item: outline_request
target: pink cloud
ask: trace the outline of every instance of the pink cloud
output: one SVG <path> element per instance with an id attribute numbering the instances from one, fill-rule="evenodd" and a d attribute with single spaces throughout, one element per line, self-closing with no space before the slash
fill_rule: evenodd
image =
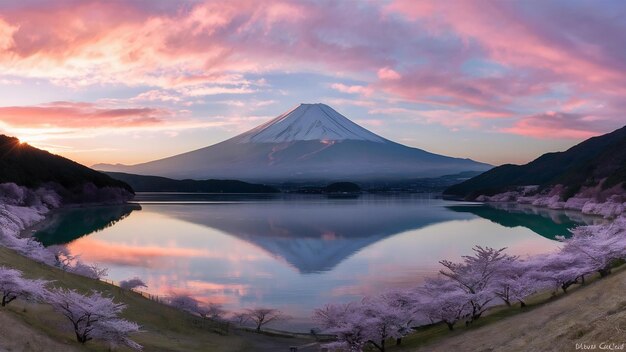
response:
<path id="1" fill-rule="evenodd" d="M 548 3 L 529 6 L 522 2 L 485 1 L 478 2 L 422 1 L 396 0 L 389 3 L 365 2 L 357 6 L 350 2 L 319 3 L 282 0 L 269 3 L 245 0 L 154 3 L 150 1 L 114 2 L 61 0 L 33 5 L 26 2 L 8 2 L 0 5 L 0 66 L 4 75 L 18 80 L 36 78 L 67 86 L 86 86 L 100 84 L 150 87 L 131 101 L 192 105 L 192 98 L 222 94 L 245 96 L 271 89 L 262 78 L 248 79 L 266 73 L 314 72 L 365 83 L 357 85 L 334 83 L 329 88 L 348 94 L 382 97 L 379 109 L 397 108 L 398 101 L 426 105 L 449 112 L 431 112 L 429 119 L 451 126 L 483 127 L 495 119 L 521 117 L 549 109 L 596 115 L 614 122 L 607 129 L 622 123 L 626 88 L 626 54 L 623 50 L 623 35 L 626 25 L 617 12 L 583 3 L 570 6 Z M 32 124 L 44 124 L 45 120 L 34 115 L 38 112 L 48 117 L 53 125 L 86 126 L 101 121 L 137 126 L 161 124 L 167 111 L 150 108 L 122 111 L 102 110 L 98 107 L 6 107 L 7 119 L 18 125 L 19 116 L 33 118 Z M 473 60 L 499 67 L 478 72 L 465 64 Z M 542 97 L 556 93 L 567 96 L 551 106 Z M 60 117 L 63 112 L 73 115 L 64 123 Z M 370 102 L 361 101 L 353 105 L 369 106 Z M 333 101 L 350 104 L 336 97 Z"/>
<path id="2" fill-rule="evenodd" d="M 396 80 L 401 78 L 400 74 L 394 70 L 388 67 L 384 67 L 384 68 L 379 69 L 377 73 L 378 78 L 382 80 Z"/>
<path id="3" fill-rule="evenodd" d="M 502 129 L 504 132 L 537 138 L 553 138 L 576 139 L 586 139 L 603 133 L 604 129 L 602 119 L 595 116 L 560 112 L 549 112 L 525 117 L 520 119 L 511 127 Z"/>
<path id="4" fill-rule="evenodd" d="M 427 23 L 428 27 L 437 32 L 451 31 L 463 38 L 466 42 L 475 41 L 484 49 L 489 58 L 506 66 L 544 70 L 541 74 L 551 72 L 561 79 L 577 83 L 583 82 L 613 93 L 624 92 L 624 81 L 626 77 L 626 55 L 614 45 L 624 41 L 619 39 L 625 28 L 625 24 L 614 21 L 611 15 L 603 17 L 600 10 L 562 7 L 555 4 L 525 8 L 522 3 L 489 1 L 480 3 L 470 2 L 457 3 L 442 1 L 430 1 L 427 7 L 422 3 L 404 0 L 396 0 L 386 10 Z"/>
<path id="5" fill-rule="evenodd" d="M 279 1 L 268 4 L 243 0 L 226 2 L 197 2 L 166 12 L 155 11 L 148 3 L 101 2 L 91 1 L 74 2 L 61 1 L 43 5 L 37 8 L 14 6 L 3 9 L 0 25 L 0 64 L 8 69 L 6 73 L 31 77 L 45 77 L 61 84 L 80 85 L 106 82 L 170 87 L 182 84 L 219 83 L 219 75 L 230 72 L 253 72 L 292 68 L 321 66 L 364 67 L 373 60 L 371 48 L 335 42 L 310 32 L 310 28 L 320 27 L 339 33 L 348 27 L 360 27 L 362 21 L 337 20 L 351 7 L 347 5 L 334 5 L 338 11 L 334 16 L 328 16 L 331 9 L 293 1 Z"/>
<path id="6" fill-rule="evenodd" d="M 454 107 L 468 107 L 483 110 L 505 111 L 508 105 L 520 98 L 547 92 L 547 88 L 540 83 L 516 81 L 516 77 L 495 77 L 481 78 L 469 77 L 453 73 L 430 71 L 417 70 L 407 72 L 397 79 L 380 81 L 376 86 L 386 92 L 413 102 L 429 103 Z"/>
<path id="7" fill-rule="evenodd" d="M 164 118 L 171 116 L 171 112 L 165 109 L 149 108 L 108 108 L 89 103 L 63 102 L 56 102 L 37 106 L 24 106 L 0 107 L 0 121 L 13 127 L 22 128 L 82 128 L 86 127 L 99 128 L 104 127 L 108 128 L 115 127 L 138 127 L 163 124 Z"/>
<path id="8" fill-rule="evenodd" d="M 365 86 L 359 85 L 347 85 L 340 83 L 335 83 L 331 85 L 331 88 L 338 91 L 343 93 L 356 94 L 360 94 L 367 95 L 371 94 L 371 89 Z"/>

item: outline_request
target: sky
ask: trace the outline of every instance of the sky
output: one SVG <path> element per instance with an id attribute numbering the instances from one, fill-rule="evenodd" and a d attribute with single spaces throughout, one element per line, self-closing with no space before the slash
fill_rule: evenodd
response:
<path id="1" fill-rule="evenodd" d="M 162 158 L 214 144 L 245 131 L 303 103 L 324 102 L 357 123 L 388 139 L 437 153 L 497 164 L 527 162 L 546 152 L 564 150 L 585 139 L 626 125 L 626 3 L 618 0 L 580 1 L 414 1 L 410 0 L 350 1 L 262 1 L 70 0 L 0 1 L 0 133 L 13 135 L 30 144 L 90 165 L 102 162 L 131 164 Z"/>

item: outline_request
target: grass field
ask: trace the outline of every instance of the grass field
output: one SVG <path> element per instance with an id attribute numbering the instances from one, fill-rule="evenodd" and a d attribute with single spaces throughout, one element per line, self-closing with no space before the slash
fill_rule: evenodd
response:
<path id="1" fill-rule="evenodd" d="M 148 299 L 139 294 L 122 290 L 115 286 L 99 281 L 71 274 L 49 266 L 37 263 L 8 249 L 0 247 L 0 265 L 8 266 L 22 271 L 25 277 L 51 280 L 55 286 L 75 289 L 85 293 L 95 289 L 128 305 L 122 316 L 141 325 L 144 332 L 134 335 L 133 339 L 144 346 L 144 351 L 282 351 L 288 351 L 290 345 L 305 345 L 314 340 L 303 337 L 282 337 L 259 334 L 202 319 Z M 0 337 L 0 350 L 29 351 L 70 351 L 74 350 L 109 351 L 108 347 L 91 340 L 83 346 L 76 342 L 69 321 L 52 310 L 50 306 L 43 304 L 34 304 L 19 300 L 0 310 L 0 323 L 3 329 L 4 338 Z M 3 327 L 11 326 L 10 331 Z"/>

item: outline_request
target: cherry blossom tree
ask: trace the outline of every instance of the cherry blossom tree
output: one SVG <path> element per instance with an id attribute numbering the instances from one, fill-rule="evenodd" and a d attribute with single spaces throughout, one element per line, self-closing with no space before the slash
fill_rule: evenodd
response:
<path id="1" fill-rule="evenodd" d="M 44 210 L 34 207 L 28 207 L 9 205 L 0 201 L 0 245 L 4 246 L 36 261 L 47 264 L 53 264 L 54 258 L 52 254 L 39 242 L 33 238 L 20 236 L 21 231 L 30 225 L 43 219 Z"/>
<path id="2" fill-rule="evenodd" d="M 50 282 L 43 280 L 33 280 L 22 278 L 22 272 L 14 269 L 4 267 L 0 267 L 0 293 L 2 296 L 1 306 L 5 306 L 20 297 L 35 299 L 39 299 L 43 297 L 46 291 L 45 285 Z"/>
<path id="3" fill-rule="evenodd" d="M 520 302 L 522 308 L 526 306 L 525 299 L 529 296 L 543 289 L 548 288 L 546 282 L 538 278 L 533 272 L 534 267 L 532 262 L 520 260 L 511 256 L 508 260 L 503 260 L 500 264 L 499 270 L 492 283 L 492 292 L 509 306 L 516 301 Z"/>
<path id="4" fill-rule="evenodd" d="M 452 331 L 456 322 L 464 318 L 472 312 L 470 303 L 471 299 L 469 294 L 452 281 L 441 276 L 433 278 L 428 278 L 425 282 L 419 289 L 420 312 L 432 323 L 436 323 L 441 322 L 445 323 L 449 330 Z"/>
<path id="5" fill-rule="evenodd" d="M 338 350 L 361 351 L 367 343 L 382 352 L 386 352 L 386 342 L 390 339 L 398 340 L 412 331 L 409 324 L 414 319 L 413 296 L 409 292 L 395 291 L 371 298 L 366 298 L 360 302 L 356 303 L 329 305 L 315 311 L 313 319 L 317 322 L 324 332 L 336 336 L 336 341 L 325 347 Z"/>
<path id="6" fill-rule="evenodd" d="M 495 296 L 492 290 L 491 284 L 498 273 L 500 264 L 504 261 L 512 260 L 512 257 L 504 253 L 505 248 L 497 250 L 489 247 L 474 246 L 474 256 L 463 256 L 463 263 L 456 263 L 446 260 L 439 261 L 446 269 L 439 272 L 457 284 L 459 288 L 467 293 L 472 311 L 470 317 L 470 321 L 478 320 Z"/>
<path id="7" fill-rule="evenodd" d="M 280 311 L 275 309 L 267 308 L 256 308 L 252 309 L 247 309 L 246 312 L 248 319 L 254 323 L 256 327 L 256 331 L 260 332 L 262 327 L 270 323 L 283 320 L 286 320 L 290 318 L 289 316 L 285 315 Z"/>
<path id="8" fill-rule="evenodd" d="M 626 257 L 626 231 L 619 222 L 606 225 L 584 226 L 578 227 L 572 231 L 572 236 L 568 238 L 558 237 L 565 244 L 560 252 L 564 255 L 579 256 L 587 266 L 590 272 L 597 271 L 603 277 L 607 276 L 611 272 L 611 268 L 615 262 Z"/>
<path id="9" fill-rule="evenodd" d="M 170 298 L 169 303 L 172 306 L 178 309 L 185 311 L 194 315 L 198 315 L 204 319 L 221 320 L 223 319 L 226 312 L 220 304 L 215 303 L 201 304 L 199 301 L 188 295 L 180 294 Z M 244 316 L 240 317 L 240 325 L 250 318 L 244 312 Z"/>
<path id="10" fill-rule="evenodd" d="M 206 319 L 210 319 L 216 321 L 224 320 L 224 317 L 226 313 L 226 310 L 224 310 L 222 305 L 215 303 L 210 303 L 199 307 L 199 313 L 202 317 Z"/>
<path id="11" fill-rule="evenodd" d="M 92 279 L 99 280 L 107 276 L 108 276 L 108 268 L 104 268 L 96 264 L 86 264 L 79 260 L 77 260 L 73 266 L 68 271 L 78 275 L 84 276 Z"/>
<path id="12" fill-rule="evenodd" d="M 231 314 L 230 321 L 234 322 L 235 324 L 242 325 L 248 320 L 248 315 L 244 312 L 236 312 Z"/>
<path id="13" fill-rule="evenodd" d="M 124 280 L 119 283 L 119 287 L 125 290 L 133 290 L 138 288 L 141 287 L 147 288 L 148 286 L 140 279 L 136 277 L 135 278 Z"/>
<path id="14" fill-rule="evenodd" d="M 129 338 L 129 335 L 133 333 L 140 332 L 140 327 L 138 324 L 122 319 L 107 319 L 107 320 L 96 322 L 92 331 L 92 337 L 103 341 L 108 344 L 112 348 L 116 348 L 120 346 L 126 346 L 134 350 L 143 350 L 142 346 Z"/>
<path id="15" fill-rule="evenodd" d="M 199 314 L 200 306 L 198 301 L 192 297 L 188 295 L 184 294 L 179 294 L 173 296 L 169 298 L 169 305 L 178 309 L 188 312 L 192 314 Z"/>
<path id="16" fill-rule="evenodd" d="M 141 349 L 141 346 L 129 339 L 127 335 L 139 331 L 139 325 L 122 319 L 117 316 L 126 308 L 124 304 L 115 303 L 111 298 L 105 297 L 99 292 L 94 291 L 89 295 L 84 295 L 79 293 L 74 290 L 64 289 L 56 289 L 51 291 L 47 294 L 46 301 L 58 312 L 64 316 L 71 322 L 78 342 L 84 344 L 94 338 L 103 339 L 111 345 L 124 345 L 134 349 Z"/>
<path id="17" fill-rule="evenodd" d="M 408 290 L 390 290 L 380 296 L 380 299 L 384 301 L 386 305 L 396 312 L 397 323 L 396 327 L 398 331 L 395 333 L 396 337 L 396 345 L 400 345 L 402 341 L 402 337 L 413 331 L 411 327 L 420 312 L 420 304 L 417 293 L 413 290 Z"/>
<path id="18" fill-rule="evenodd" d="M 335 336 L 336 341 L 325 345 L 325 347 L 331 350 L 343 350 L 351 352 L 361 352 L 365 346 L 370 340 L 370 331 L 369 321 L 364 317 L 362 308 L 360 304 L 350 303 L 346 304 L 328 305 L 323 308 L 315 310 L 313 318 L 320 326 L 324 332 Z"/>
<path id="19" fill-rule="evenodd" d="M 368 338 L 368 342 L 381 352 L 385 352 L 386 348 L 386 341 L 391 338 L 399 340 L 413 330 L 408 325 L 413 319 L 412 309 L 405 309 L 408 307 L 399 304 L 388 296 L 380 296 L 373 298 L 365 298 L 362 302 L 360 307 L 366 328 L 365 333 Z"/>
<path id="20" fill-rule="evenodd" d="M 67 271 L 73 266 L 74 262 L 78 260 L 78 256 L 72 254 L 67 246 L 63 245 L 55 245 L 47 247 L 49 251 L 54 254 L 55 260 L 55 265 L 62 270 Z"/>
<path id="21" fill-rule="evenodd" d="M 48 250 L 54 254 L 55 259 L 55 263 L 54 265 L 65 271 L 90 278 L 98 280 L 108 276 L 108 269 L 102 267 L 97 264 L 92 264 L 90 265 L 85 263 L 81 260 L 80 255 L 73 255 L 65 245 L 56 245 L 48 248 Z"/>
<path id="22" fill-rule="evenodd" d="M 569 287 L 577 283 L 582 283 L 585 275 L 587 275 L 591 272 L 586 262 L 581 256 L 568 252 L 553 252 L 555 253 L 543 254 L 534 256 L 529 259 L 529 263 L 532 269 L 529 273 L 530 277 L 536 280 L 550 284 L 555 289 L 560 288 L 566 294 Z"/>

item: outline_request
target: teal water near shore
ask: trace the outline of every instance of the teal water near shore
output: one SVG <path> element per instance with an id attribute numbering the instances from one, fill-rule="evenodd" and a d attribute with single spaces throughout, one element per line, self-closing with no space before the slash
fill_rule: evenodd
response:
<path id="1" fill-rule="evenodd" d="M 568 235 L 571 227 L 600 220 L 575 213 L 509 205 L 490 206 L 481 204 L 446 201 L 430 195 L 385 196 L 364 196 L 353 198 L 330 198 L 321 196 L 266 195 L 155 194 L 139 194 L 134 204 L 117 207 L 76 208 L 55 213 L 35 234 L 45 245 L 66 245 L 72 254 L 80 255 L 82 260 L 109 268 L 109 279 L 116 281 L 138 276 L 148 284 L 147 292 L 162 296 L 180 293 L 189 294 L 203 302 L 221 302 L 230 311 L 259 306 L 278 308 L 294 318 L 282 328 L 305 331 L 312 327 L 310 317 L 312 310 L 327 303 L 350 301 L 391 288 L 409 287 L 436 273 L 441 259 L 458 260 L 461 255 L 469 254 L 473 245 L 507 247 L 509 253 L 524 256 L 551 251 L 558 247 L 555 236 Z"/>

